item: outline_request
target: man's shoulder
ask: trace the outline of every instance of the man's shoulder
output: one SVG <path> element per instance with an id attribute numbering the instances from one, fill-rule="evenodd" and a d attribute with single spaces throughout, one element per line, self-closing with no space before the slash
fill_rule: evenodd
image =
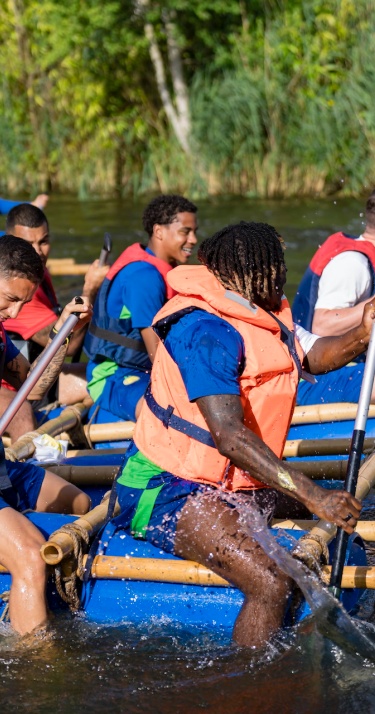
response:
<path id="1" fill-rule="evenodd" d="M 235 339 L 242 341 L 242 337 L 236 328 L 223 318 L 217 315 L 198 308 L 184 315 L 176 324 L 176 332 L 183 333 L 192 335 L 194 341 L 202 338 L 203 340 L 209 336 L 213 337 L 215 341 L 227 344 L 231 342 Z"/>
<path id="2" fill-rule="evenodd" d="M 116 284 L 124 284 L 129 283 L 129 281 L 133 279 L 142 282 L 150 280 L 150 281 L 164 284 L 164 280 L 161 274 L 155 265 L 152 264 L 145 261 L 139 261 L 133 262 L 125 266 L 119 271 L 112 281 Z"/>

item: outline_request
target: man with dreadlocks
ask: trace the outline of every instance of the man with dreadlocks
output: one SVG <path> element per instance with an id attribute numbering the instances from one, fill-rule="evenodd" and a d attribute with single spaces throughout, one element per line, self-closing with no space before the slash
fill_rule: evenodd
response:
<path id="1" fill-rule="evenodd" d="M 298 327 L 298 339 L 294 338 L 291 312 L 283 291 L 286 273 L 282 241 L 275 229 L 267 224 L 243 222 L 223 229 L 201 245 L 197 254 L 202 266 L 179 267 L 169 273 L 168 282 L 177 293 L 157 314 L 153 326 L 161 341 L 153 365 L 150 384 L 135 428 L 134 441 L 127 454 L 127 460 L 117 485 L 121 512 L 116 523 L 138 538 L 144 538 L 168 552 L 204 564 L 242 590 L 245 600 L 234 629 L 234 639 L 241 645 L 259 647 L 281 626 L 291 582 L 249 535 L 241 522 L 240 509 L 251 505 L 272 518 L 278 497 L 291 497 L 318 516 L 352 533 L 360 513 L 360 503 L 347 492 L 325 490 L 296 470 L 289 469 L 281 458 L 295 403 L 295 396 L 302 365 L 313 373 L 341 366 L 368 344 L 375 308 L 372 304 L 366 306 L 361 325 L 344 335 L 334 338 L 319 338 Z"/>

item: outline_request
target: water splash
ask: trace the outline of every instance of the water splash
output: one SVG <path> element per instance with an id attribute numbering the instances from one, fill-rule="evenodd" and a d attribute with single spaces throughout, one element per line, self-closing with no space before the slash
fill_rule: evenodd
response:
<path id="1" fill-rule="evenodd" d="M 375 663 L 375 641 L 362 631 L 348 614 L 343 607 L 316 576 L 302 563 L 294 558 L 289 552 L 278 543 L 267 526 L 264 518 L 257 509 L 247 505 L 245 506 L 236 500 L 235 505 L 240 515 L 240 520 L 242 525 L 252 538 L 258 542 L 266 553 L 274 560 L 281 570 L 291 577 L 297 583 L 312 611 L 316 625 L 320 632 L 338 645 L 341 649 L 358 654 Z M 289 539 L 295 543 L 294 539 Z"/>

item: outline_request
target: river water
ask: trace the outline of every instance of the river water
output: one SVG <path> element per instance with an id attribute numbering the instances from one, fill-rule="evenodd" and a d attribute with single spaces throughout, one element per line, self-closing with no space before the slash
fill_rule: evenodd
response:
<path id="1" fill-rule="evenodd" d="M 69 714 L 86 710 L 93 712 L 140 712 L 156 714 L 190 714 L 201 711 L 218 714 L 268 714 L 309 714 L 313 712 L 363 713 L 375 711 L 375 666 L 357 655 L 344 652 L 317 631 L 313 621 L 307 621 L 298 628 L 283 632 L 261 655 L 235 647 L 223 633 L 186 632 L 167 623 L 154 622 L 143 628 L 97 626 L 88 623 L 80 616 L 58 615 L 55 620 L 56 634 L 54 640 L 44 646 L 23 650 L 14 642 L 7 626 L 0 626 L 0 713 L 28 712 Z M 288 282 L 286 292 L 292 298 L 303 270 L 317 246 L 327 235 L 339 229 L 355 235 L 361 232 L 363 223 L 363 202 L 355 200 L 329 200 L 257 201 L 226 197 L 198 203 L 199 235 L 203 238 L 225 225 L 242 219 L 268 222 L 276 227 L 287 243 Z M 81 202 L 65 197 L 51 199 L 48 209 L 53 245 L 51 257 L 73 256 L 78 262 L 88 262 L 99 256 L 105 230 L 113 236 L 113 258 L 127 245 L 144 237 L 141 227 L 141 214 L 146 202 L 119 202 L 102 200 Z M 78 292 L 81 278 L 58 277 L 55 281 L 62 301 Z M 369 593 L 361 606 L 360 614 L 370 635 L 375 636 L 372 621 L 374 599 Z M 375 516 L 374 503 L 366 502 L 365 517 L 369 519 Z"/>

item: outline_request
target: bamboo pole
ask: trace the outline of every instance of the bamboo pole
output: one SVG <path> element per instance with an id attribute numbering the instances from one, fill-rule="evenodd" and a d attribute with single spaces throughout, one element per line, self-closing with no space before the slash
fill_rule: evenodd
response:
<path id="1" fill-rule="evenodd" d="M 344 480 L 345 478 L 347 467 L 347 460 L 326 460 L 309 461 L 301 460 L 297 462 L 288 462 L 288 468 L 296 469 L 312 479 L 327 480 L 331 479 Z"/>
<path id="2" fill-rule="evenodd" d="M 284 519 L 273 519 L 271 527 L 276 529 L 309 531 L 317 525 L 317 520 Z M 363 540 L 371 542 L 375 541 L 375 521 L 358 521 L 355 531 Z"/>
<path id="3" fill-rule="evenodd" d="M 375 566 L 344 566 L 341 584 L 341 588 L 346 589 L 356 588 L 365 589 L 375 589 Z M 329 583 L 331 571 L 331 566 L 323 566 L 322 571 L 322 579 L 327 584 Z"/>
<path id="4" fill-rule="evenodd" d="M 343 455 L 349 453 L 351 440 L 350 438 L 326 438 L 318 439 L 309 439 L 287 440 L 285 446 L 283 454 L 283 458 L 298 457 L 302 457 L 314 455 Z M 375 448 L 375 438 L 367 437 L 364 441 L 364 452 L 372 452 Z"/>
<path id="5" fill-rule="evenodd" d="M 203 566 L 192 561 L 114 556 L 95 556 L 92 566 L 91 577 L 99 579 L 124 579 L 185 584 L 210 586 L 231 587 L 230 583 Z M 375 566 L 345 566 L 343 576 L 343 588 L 375 588 Z M 328 578 L 331 570 L 330 566 L 325 566 L 322 570 L 324 577 Z"/>
<path id="6" fill-rule="evenodd" d="M 56 531 L 53 535 L 53 540 L 46 541 L 42 546 L 40 551 L 43 559 L 48 565 L 56 565 L 73 552 L 74 546 L 73 540 L 68 533 Z M 108 501 L 106 500 L 83 516 L 68 525 L 76 525 L 84 529 L 90 537 L 96 534 L 104 523 L 107 516 L 108 508 Z M 120 507 L 116 500 L 113 518 L 120 513 Z"/>
<path id="7" fill-rule="evenodd" d="M 340 403 L 338 404 L 312 405 L 304 407 L 296 407 L 291 424 L 318 423 L 336 421 L 343 419 L 355 419 L 356 405 L 349 403 Z M 290 440 L 286 442 L 284 454 L 285 457 L 302 456 L 317 454 L 344 454 L 349 452 L 350 439 L 339 438 L 332 439 Z M 129 421 L 102 424 L 94 424 L 89 427 L 85 426 L 86 433 L 92 443 L 105 440 L 119 440 L 132 438 L 134 429 L 136 423 Z M 365 438 L 365 450 L 369 451 L 375 449 L 375 438 Z M 369 416 L 375 417 L 375 404 L 369 409 Z"/>
<path id="8" fill-rule="evenodd" d="M 96 556 L 93 561 L 91 571 L 91 577 L 101 579 L 126 579 L 136 580 L 187 584 L 196 585 L 230 587 L 228 582 L 204 566 L 192 561 L 176 560 L 153 558 L 141 558 L 124 556 Z"/>
<path id="9" fill-rule="evenodd" d="M 84 430 L 87 437 L 93 444 L 101 441 L 115 441 L 132 439 L 135 423 L 130 421 L 125 421 L 106 424 L 93 424 L 84 426 Z"/>
<path id="10" fill-rule="evenodd" d="M 76 425 L 92 403 L 92 401 L 89 397 L 88 400 L 69 406 L 57 417 L 49 421 L 34 431 L 25 434 L 16 442 L 6 449 L 6 458 L 14 461 L 29 458 L 35 452 L 35 446 L 32 440 L 38 436 L 44 434 L 55 436 L 61 433 L 64 429 L 68 430 L 76 426 Z"/>
<path id="11" fill-rule="evenodd" d="M 98 457 L 103 456 L 124 454 L 126 448 L 123 447 L 119 448 L 110 449 L 112 448 L 100 449 L 75 449 L 69 450 L 68 454 L 68 458 L 80 456 L 84 457 L 89 456 L 94 456 Z"/>
<path id="12" fill-rule="evenodd" d="M 84 466 L 70 465 L 65 463 L 56 465 L 49 465 L 47 469 L 69 482 L 81 487 L 84 486 L 111 486 L 118 471 L 118 465 L 102 465 Z"/>
<path id="13" fill-rule="evenodd" d="M 354 420 L 357 413 L 357 403 L 335 403 L 300 406 L 295 407 L 292 421 L 292 425 L 314 423 L 322 423 L 334 421 Z M 370 405 L 368 417 L 375 417 L 375 405 Z"/>
<path id="14" fill-rule="evenodd" d="M 334 439 L 311 439 L 287 440 L 283 454 L 284 458 L 293 457 L 315 455 L 336 455 L 349 453 L 350 443 L 350 439 L 341 438 Z M 93 424 L 89 427 L 85 425 L 84 429 L 87 437 L 94 443 L 106 440 L 111 441 L 126 440 L 132 438 L 134 430 L 135 423 L 130 421 L 119 422 L 100 424 Z M 375 438 L 369 437 L 365 439 L 364 446 L 364 451 L 371 451 L 375 449 Z"/>
<path id="15" fill-rule="evenodd" d="M 125 579 L 137 581 L 166 582 L 180 584 L 222 587 L 232 587 L 230 583 L 203 566 L 192 561 L 177 561 L 158 559 L 126 557 L 118 556 L 96 556 L 93 562 L 91 573 L 91 577 L 98 579 Z M 343 571 L 342 588 L 375 589 L 375 566 L 345 566 Z M 329 582 L 331 566 L 323 566 L 322 571 L 324 582 Z M 0 573 L 5 574 L 9 572 L 6 567 L 0 564 Z"/>
<path id="16" fill-rule="evenodd" d="M 83 465 L 69 464 L 69 458 L 66 463 L 61 464 L 49 465 L 48 469 L 67 481 L 78 486 L 103 486 L 107 487 L 112 484 L 115 475 L 118 469 L 118 465 Z M 310 462 L 306 461 L 302 461 L 297 465 L 297 469 L 312 479 L 326 480 L 331 479 L 344 479 L 346 470 L 347 461 L 314 461 Z M 101 452 L 94 450 L 85 450 L 86 453 L 95 454 Z M 114 452 L 110 450 L 104 450 L 110 454 Z M 119 453 L 123 454 L 125 450 L 120 450 Z M 72 452 L 68 451 L 68 456 L 72 455 Z M 74 452 L 79 455 L 80 451 Z M 294 463 L 289 465 L 295 467 Z"/>

